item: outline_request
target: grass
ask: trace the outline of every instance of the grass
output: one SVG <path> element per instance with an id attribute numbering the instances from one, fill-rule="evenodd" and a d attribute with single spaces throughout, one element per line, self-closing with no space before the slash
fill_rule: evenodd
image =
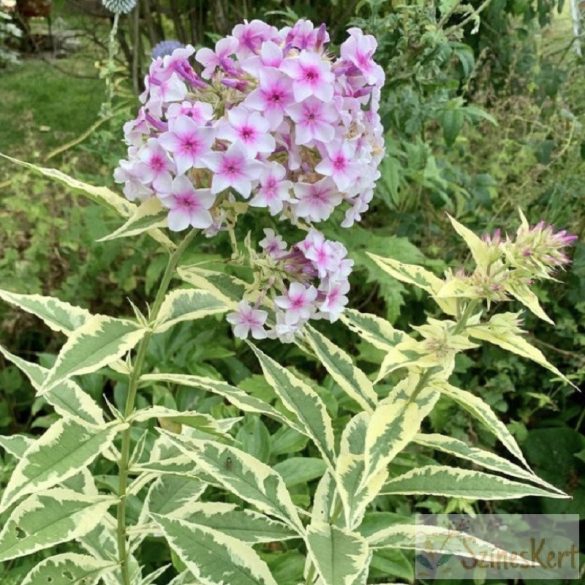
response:
<path id="1" fill-rule="evenodd" d="M 10 154 L 26 154 L 28 159 L 37 157 L 41 154 L 75 138 L 94 123 L 104 97 L 104 84 L 86 64 L 74 56 L 56 62 L 60 70 L 39 59 L 30 59 L 1 71 L 0 78 L 0 151 Z M 95 78 L 81 78 L 63 72 L 68 71 L 81 72 L 85 75 L 95 75 Z M 31 139 L 34 135 L 33 148 L 36 152 L 30 152 Z"/>

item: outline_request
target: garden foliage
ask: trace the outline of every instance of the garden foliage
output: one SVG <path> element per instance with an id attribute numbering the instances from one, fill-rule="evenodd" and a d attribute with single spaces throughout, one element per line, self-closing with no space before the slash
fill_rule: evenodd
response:
<path id="1" fill-rule="evenodd" d="M 183 584 L 215 583 L 355 585 L 413 580 L 412 556 L 420 546 L 413 510 L 481 512 L 487 502 L 501 510 L 519 510 L 517 498 L 551 511 L 564 511 L 582 492 L 573 455 L 583 449 L 582 439 L 566 423 L 582 420 L 569 398 L 578 375 L 563 374 L 540 349 L 542 343 L 525 329 L 560 340 L 565 356 L 583 336 L 573 318 L 585 277 L 577 262 L 567 295 L 555 279 L 574 237 L 543 222 L 530 224 L 515 204 L 573 226 L 580 212 L 572 176 L 582 160 L 577 152 L 559 171 L 554 149 L 576 150 L 578 124 L 535 90 L 523 102 L 551 121 L 547 130 L 534 123 L 530 143 L 519 146 L 514 124 L 499 126 L 512 84 L 503 88 L 499 80 L 519 80 L 507 65 L 488 92 L 476 66 L 487 45 L 497 56 L 500 39 L 468 34 L 494 12 L 477 13 L 458 2 L 392 3 L 361 1 L 352 15 L 339 14 L 341 3 L 326 8 L 341 23 L 330 30 L 335 44 L 344 40 L 346 20 L 377 37 L 376 61 L 384 66 L 387 81 L 378 97 L 379 71 L 368 81 L 364 66 L 372 64 L 372 40 L 353 29 L 354 51 L 339 48 L 334 97 L 293 87 L 302 68 L 286 65 L 282 73 L 291 103 L 280 118 L 267 112 L 255 84 L 270 83 L 283 58 L 297 61 L 296 50 L 315 54 L 318 74 L 330 65 L 320 57 L 325 29 L 298 23 L 286 56 L 277 50 L 283 39 L 262 23 L 237 29 L 238 42 L 221 39 L 214 50 L 163 46 L 147 80 L 140 116 L 125 126 L 128 153 L 115 174 L 129 200 L 56 170 L 11 159 L 34 176 L 53 180 L 107 210 L 103 216 L 94 204 L 69 210 L 79 236 L 65 240 L 76 272 L 36 294 L 45 275 L 29 280 L 30 263 L 20 262 L 20 286 L 1 284 L 0 297 L 18 331 L 25 312 L 48 328 L 31 343 L 38 363 L 8 337 L 2 347 L 4 388 L 21 388 L 26 378 L 35 393 L 31 414 L 37 434 L 19 432 L 0 437 L 6 455 L 0 511 L 0 556 L 19 583 Z M 425 536 L 426 551 L 439 552 L 446 535 L 461 554 L 494 552 L 490 543 L 436 529 Z M 362 132 L 357 139 L 385 149 L 385 158 L 367 153 L 354 169 L 343 142 L 354 123 Z M 180 149 L 184 129 L 191 138 L 214 126 L 201 159 Z M 224 159 L 246 140 L 250 142 L 238 155 L 246 176 L 222 177 Z M 99 134 L 90 145 L 109 165 L 123 154 Z M 542 429 L 534 428 L 534 412 L 561 407 Z M 306 104 L 323 117 L 320 127 L 304 125 Z M 503 29 L 517 24 L 507 3 L 496 24 Z M 518 194 L 511 199 L 499 196 L 494 176 Z M 315 179 L 329 185 L 324 197 L 313 197 Z M 490 107 L 491 89 L 502 92 L 500 110 Z M 565 209 L 541 204 L 548 197 L 563 198 Z M 563 455 L 551 469 L 550 448 L 556 444 Z M 520 185 L 512 175 L 519 163 L 528 171 Z M 172 17 L 172 26 L 188 26 L 190 15 Z M 536 14 L 528 1 L 524 21 L 533 26 Z M 336 153 L 327 147 L 331 131 L 341 146 Z M 350 176 L 334 173 L 337 154 Z M 188 115 L 194 123 L 161 124 Z M 536 177 L 530 175 L 534 158 L 543 164 Z M 362 187 L 377 180 L 375 197 Z M 356 110 L 346 92 L 364 102 Z M 567 124 L 575 137 L 561 142 Z M 429 252 L 426 258 L 404 235 Z M 76 258 L 75 251 L 85 247 L 89 256 Z M 13 431 L 22 425 L 6 415 Z M 387 134 L 378 130 L 377 109 Z"/>

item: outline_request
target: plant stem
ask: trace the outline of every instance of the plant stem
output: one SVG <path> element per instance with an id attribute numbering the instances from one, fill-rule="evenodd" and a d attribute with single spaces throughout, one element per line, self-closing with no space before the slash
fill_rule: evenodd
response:
<path id="1" fill-rule="evenodd" d="M 118 555 L 122 579 L 122 585 L 131 585 L 128 563 L 128 549 L 126 539 L 126 493 L 128 482 L 128 470 L 131 440 L 131 425 L 129 424 L 122 436 L 122 444 L 119 465 L 119 484 L 118 491 L 119 501 L 117 511 L 117 533 Z M 183 240 L 177 248 L 170 256 L 159 286 L 149 317 L 151 323 L 155 321 L 158 316 L 161 306 L 174 274 L 180 257 L 192 240 L 196 232 L 192 230 Z M 149 343 L 153 333 L 149 330 L 142 339 L 138 347 L 135 362 L 129 377 L 128 390 L 124 411 L 124 418 L 128 418 L 133 412 L 141 373 L 147 353 Z"/>

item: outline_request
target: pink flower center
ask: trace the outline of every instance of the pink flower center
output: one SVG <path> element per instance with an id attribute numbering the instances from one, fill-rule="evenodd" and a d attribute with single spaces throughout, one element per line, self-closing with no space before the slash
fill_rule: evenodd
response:
<path id="1" fill-rule="evenodd" d="M 344 171 L 347 165 L 347 160 L 343 155 L 339 154 L 332 160 L 334 168 L 338 171 Z"/>
<path id="2" fill-rule="evenodd" d="M 234 159 L 225 158 L 227 159 L 224 159 L 221 172 L 230 178 L 234 178 L 242 174 L 242 166 L 241 161 Z"/>
<path id="3" fill-rule="evenodd" d="M 178 207 L 184 211 L 192 211 L 196 210 L 199 206 L 198 200 L 192 196 L 192 194 L 187 193 L 185 194 L 181 194 L 176 196 L 177 207 Z"/>
<path id="4" fill-rule="evenodd" d="M 319 70 L 316 68 L 312 67 L 308 67 L 303 70 L 303 79 L 308 82 L 312 84 L 314 84 L 319 78 Z"/>
<path id="5" fill-rule="evenodd" d="M 247 141 L 245 142 L 252 141 L 255 137 L 256 133 L 255 129 L 249 126 L 243 126 L 240 130 L 239 134 L 242 139 L 242 140 Z"/>
<path id="6" fill-rule="evenodd" d="M 163 157 L 159 154 L 156 154 L 151 157 L 150 161 L 150 165 L 151 169 L 157 173 L 163 172 L 166 168 L 166 163 Z"/>
<path id="7" fill-rule="evenodd" d="M 297 310 L 303 308 L 305 304 L 305 299 L 303 295 L 293 295 L 293 296 L 289 298 L 291 304 L 291 308 Z"/>
<path id="8" fill-rule="evenodd" d="M 200 144 L 198 140 L 195 136 L 190 136 L 184 138 L 182 143 L 184 151 L 191 154 L 196 154 L 200 149 Z"/>

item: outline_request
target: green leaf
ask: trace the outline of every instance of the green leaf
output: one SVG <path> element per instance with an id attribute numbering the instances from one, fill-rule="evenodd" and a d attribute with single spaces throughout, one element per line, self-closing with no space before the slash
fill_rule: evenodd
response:
<path id="1" fill-rule="evenodd" d="M 388 321 L 378 316 L 367 313 L 362 313 L 353 309 L 346 308 L 341 315 L 340 319 L 348 328 L 379 349 L 389 351 L 402 341 L 405 334 L 399 330 L 395 329 Z"/>
<path id="2" fill-rule="evenodd" d="M 244 281 L 223 272 L 205 270 L 195 265 L 193 266 L 182 266 L 178 268 L 178 274 L 181 279 L 198 288 L 207 291 L 221 301 L 229 308 L 235 307 L 245 296 L 249 284 Z"/>
<path id="3" fill-rule="evenodd" d="M 132 213 L 126 222 L 112 233 L 97 240 L 99 242 L 109 241 L 120 238 L 135 236 L 154 228 L 167 227 L 167 222 L 168 210 L 163 207 L 159 197 L 152 197 L 140 203 L 140 204 Z"/>
<path id="4" fill-rule="evenodd" d="M 73 553 L 64 553 L 44 559 L 27 574 L 21 585 L 69 585 L 94 583 L 105 573 L 117 566 L 116 562 L 96 559 L 90 556 Z"/>
<path id="5" fill-rule="evenodd" d="M 55 488 L 48 491 L 31 495 L 17 506 L 7 520 L 0 534 L 0 562 L 27 555 L 63 542 L 67 542 L 83 536 L 95 528 L 112 504 L 116 503 L 117 498 L 109 496 L 87 496 L 62 488 Z"/>
<path id="6" fill-rule="evenodd" d="M 323 522 L 313 522 L 307 529 L 306 543 L 310 554 L 323 581 L 324 585 L 353 585 L 367 563 L 369 551 L 367 543 L 361 535 Z"/>
<path id="7" fill-rule="evenodd" d="M 13 158 L 0 153 L 0 157 L 31 170 L 36 173 L 61 183 L 70 188 L 75 192 L 88 197 L 97 203 L 114 211 L 123 217 L 130 217 L 134 212 L 137 206 L 105 187 L 96 187 L 78 180 L 65 174 L 55 169 L 42 167 Z M 157 229 L 149 232 L 148 235 L 169 249 L 171 249 L 175 247 L 171 240 L 162 232 Z"/>
<path id="8" fill-rule="evenodd" d="M 302 524 L 288 491 L 281 476 L 269 467 L 253 457 L 236 448 L 215 442 L 190 439 L 168 433 L 163 433 L 197 464 L 200 469 L 209 475 L 226 489 L 258 508 L 261 512 L 277 517 L 298 532 L 303 533 Z"/>
<path id="9" fill-rule="evenodd" d="M 281 475 L 287 487 L 291 487 L 299 484 L 303 484 L 321 477 L 327 469 L 327 465 L 322 459 L 313 457 L 290 457 L 274 465 L 273 468 L 277 473 Z"/>
<path id="10" fill-rule="evenodd" d="M 135 346 L 147 331 L 134 322 L 127 320 L 113 318 L 99 315 L 93 317 L 84 325 L 75 331 L 61 349 L 56 361 L 46 378 L 41 389 L 41 394 L 53 388 L 58 384 L 74 376 L 94 372 L 118 359 Z"/>
<path id="11" fill-rule="evenodd" d="M 441 115 L 440 118 L 442 126 L 444 139 L 447 146 L 451 146 L 455 141 L 463 126 L 465 119 L 463 112 L 459 109 L 445 109 Z"/>
<path id="12" fill-rule="evenodd" d="M 112 445 L 116 433 L 123 429 L 126 425 L 115 422 L 100 428 L 80 424 L 72 419 L 60 419 L 27 449 L 12 474 L 0 500 L 0 510 L 4 510 L 21 497 L 50 488 L 77 474 L 79 470 L 86 467 L 101 453 Z"/>
<path id="13" fill-rule="evenodd" d="M 93 425 L 100 425 L 104 423 L 103 412 L 96 402 L 75 383 L 71 380 L 65 380 L 43 394 L 43 399 L 53 406 L 58 414 Z M 17 366 L 27 377 L 38 393 L 48 375 L 49 370 L 12 354 L 0 345 L 0 353 L 8 360 Z"/>
<path id="14" fill-rule="evenodd" d="M 540 478 L 531 471 L 512 463 L 496 454 L 477 447 L 471 446 L 460 440 L 447 436 L 439 434 L 417 434 L 413 440 L 416 444 L 447 453 L 471 462 L 476 465 L 520 479 L 534 482 L 551 491 L 562 493 L 559 489 Z"/>
<path id="15" fill-rule="evenodd" d="M 69 335 L 78 328 L 85 324 L 92 316 L 90 312 L 82 308 L 74 306 L 58 299 L 34 294 L 20 294 L 0 289 L 0 299 L 25 311 L 38 317 L 49 327 L 53 330 Z"/>
<path id="16" fill-rule="evenodd" d="M 141 381 L 148 382 L 157 382 L 174 384 L 182 386 L 194 387 L 203 390 L 219 395 L 238 408 L 243 411 L 267 416 L 304 434 L 304 431 L 296 421 L 282 414 L 268 403 L 251 395 L 249 395 L 244 391 L 225 382 L 204 377 L 192 375 L 172 374 L 148 374 L 141 377 Z"/>
<path id="17" fill-rule="evenodd" d="M 328 372 L 345 393 L 358 403 L 364 410 L 371 412 L 376 406 L 378 398 L 371 382 L 363 371 L 354 365 L 349 355 L 312 327 L 308 325 L 304 327 L 304 334 L 314 352 Z"/>
<path id="18" fill-rule="evenodd" d="M 313 441 L 329 465 L 333 467 L 336 455 L 335 450 L 332 423 L 324 403 L 318 394 L 309 386 L 260 350 L 254 344 L 249 344 L 259 361 L 266 379 L 285 406 L 294 416 L 298 422 L 298 428 Z"/>
<path id="19" fill-rule="evenodd" d="M 414 469 L 387 482 L 384 486 L 382 493 L 386 495 L 431 495 L 478 500 L 497 500 L 521 498 L 527 496 L 539 496 L 557 498 L 565 498 L 570 497 L 560 493 L 547 491 L 534 486 L 510 480 L 494 475 L 482 472 L 437 465 L 430 465 Z"/>
<path id="20" fill-rule="evenodd" d="M 277 585 L 266 564 L 258 555 L 252 547 L 232 537 L 210 528 L 176 519 L 155 515 L 154 519 L 162 530 L 170 546 L 176 553 L 194 576 L 208 584 L 215 583 L 226 585 Z"/>
<path id="21" fill-rule="evenodd" d="M 154 327 L 154 333 L 160 333 L 166 331 L 179 322 L 197 320 L 208 316 L 222 313 L 226 311 L 228 307 L 223 302 L 218 300 L 215 296 L 203 290 L 185 289 L 180 289 L 168 293 L 164 300 L 160 310 L 158 319 Z"/>
<path id="22" fill-rule="evenodd" d="M 444 381 L 435 381 L 432 386 L 443 394 L 456 402 L 472 415 L 486 426 L 502 443 L 508 450 L 524 464 L 527 469 L 530 469 L 514 437 L 502 422 L 498 418 L 489 405 L 479 397 L 469 392 L 455 387 Z"/>
<path id="23" fill-rule="evenodd" d="M 535 563 L 520 556 L 505 551 L 488 542 L 467 533 L 439 526 L 419 524 L 415 525 L 403 524 L 396 524 L 376 532 L 369 536 L 367 540 L 370 546 L 375 549 L 382 549 L 387 548 L 422 551 L 434 553 L 455 555 L 470 558 L 477 558 L 482 560 L 495 558 L 504 563 L 508 562 L 524 566 L 531 566 Z"/>

